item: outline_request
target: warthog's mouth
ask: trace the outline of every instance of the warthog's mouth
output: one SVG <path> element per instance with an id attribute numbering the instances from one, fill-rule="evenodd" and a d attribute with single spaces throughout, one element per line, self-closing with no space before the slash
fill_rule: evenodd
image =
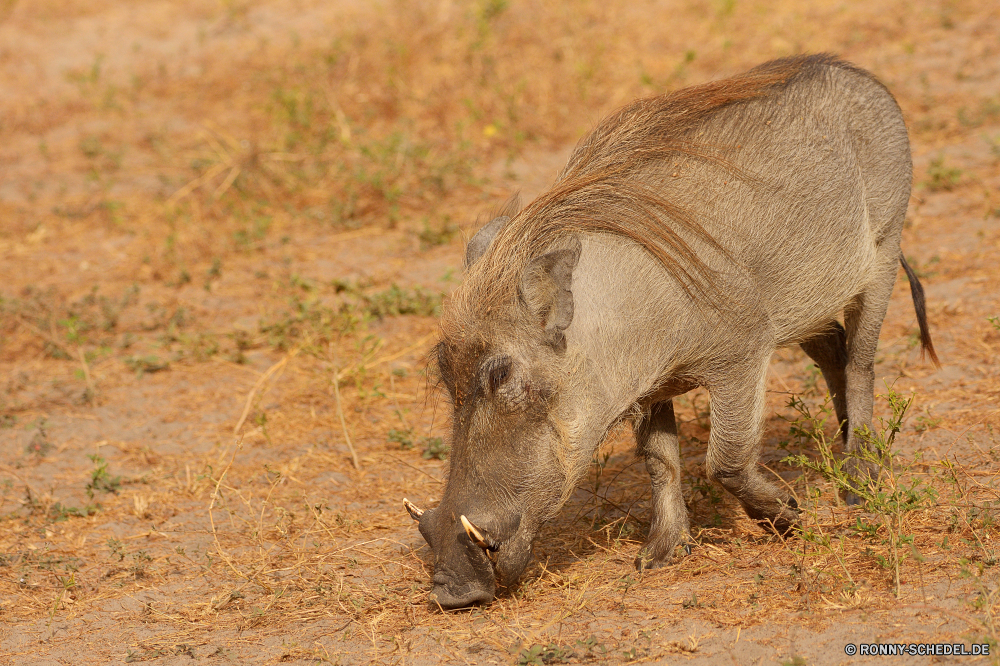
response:
<path id="1" fill-rule="evenodd" d="M 475 580 L 468 581 L 457 585 L 449 576 L 436 573 L 433 578 L 434 587 L 429 596 L 430 602 L 439 606 L 445 610 L 458 609 L 488 603 L 495 598 L 495 584 L 492 580 L 490 585 L 484 585 L 481 581 Z"/>

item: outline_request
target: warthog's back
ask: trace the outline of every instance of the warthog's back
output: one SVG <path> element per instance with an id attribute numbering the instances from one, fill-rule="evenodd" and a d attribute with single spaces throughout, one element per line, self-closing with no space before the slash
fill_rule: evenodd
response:
<path id="1" fill-rule="evenodd" d="M 897 245 L 911 184 L 911 162 L 907 133 L 898 107 L 889 92 L 869 75 L 838 62 L 820 59 L 806 62 L 800 74 L 772 94 L 720 109 L 689 135 L 698 146 L 719 147 L 726 164 L 696 156 L 681 156 L 646 172 L 661 183 L 666 197 L 692 212 L 695 219 L 749 272 L 771 321 L 779 345 L 800 341 L 835 318 L 862 288 L 874 269 L 878 247 L 888 237 Z"/>
<path id="2" fill-rule="evenodd" d="M 779 346 L 801 341 L 836 318 L 872 274 L 879 245 L 888 237 L 896 244 L 910 191 L 911 171 L 909 141 L 899 108 L 889 91 L 868 74 L 829 56 L 810 56 L 761 66 L 794 70 L 782 84 L 770 86 L 764 94 L 711 108 L 680 132 L 663 135 L 674 149 L 627 174 L 651 188 L 702 227 L 735 261 L 731 262 L 682 225 L 677 231 L 707 264 L 725 275 L 722 288 L 740 300 L 748 287 L 766 310 Z M 576 178 L 574 161 L 594 159 L 584 139 L 564 173 Z M 617 118 L 628 120 L 627 110 Z"/>
<path id="3" fill-rule="evenodd" d="M 445 316 L 445 324 L 474 318 L 513 298 L 517 279 L 526 263 L 566 233 L 610 233 L 642 244 L 665 268 L 672 283 L 697 298 L 718 295 L 765 310 L 778 345 L 800 341 L 829 323 L 863 288 L 882 240 L 897 242 L 910 189 L 911 169 L 908 139 L 899 109 L 890 93 L 869 74 L 829 55 L 792 57 L 767 63 L 741 76 L 634 102 L 604 120 L 579 144 L 555 185 L 511 218 L 469 274 Z"/>

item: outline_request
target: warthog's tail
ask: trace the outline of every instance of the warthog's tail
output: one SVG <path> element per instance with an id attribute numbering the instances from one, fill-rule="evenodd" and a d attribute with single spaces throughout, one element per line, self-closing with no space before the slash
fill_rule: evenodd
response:
<path id="1" fill-rule="evenodd" d="M 924 290 L 916 274 L 906 261 L 904 255 L 900 253 L 900 262 L 907 276 L 910 286 L 912 298 L 918 322 L 922 349 L 921 358 L 926 352 L 937 367 L 941 366 L 933 346 L 926 317 Z"/>

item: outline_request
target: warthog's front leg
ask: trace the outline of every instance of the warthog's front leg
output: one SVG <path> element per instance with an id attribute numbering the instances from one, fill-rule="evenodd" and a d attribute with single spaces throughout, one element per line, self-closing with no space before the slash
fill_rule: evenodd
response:
<path id="1" fill-rule="evenodd" d="M 669 563 L 673 557 L 675 549 L 686 539 L 688 528 L 688 515 L 681 488 L 680 478 L 681 466 L 678 439 L 672 400 L 652 405 L 647 418 L 643 419 L 636 431 L 637 453 L 643 456 L 652 484 L 652 518 L 648 539 L 634 562 L 640 571 L 657 568 Z"/>
<path id="2" fill-rule="evenodd" d="M 762 432 L 761 422 L 765 403 L 766 374 L 769 360 L 769 356 L 732 366 L 709 387 L 711 398 L 711 431 L 706 463 L 709 474 L 738 499 L 748 515 L 764 527 L 784 536 L 798 523 L 797 502 L 786 492 L 781 490 L 764 477 L 758 464 Z"/>

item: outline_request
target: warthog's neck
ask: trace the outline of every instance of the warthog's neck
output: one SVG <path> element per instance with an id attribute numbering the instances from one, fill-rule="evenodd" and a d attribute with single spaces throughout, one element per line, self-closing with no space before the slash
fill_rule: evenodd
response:
<path id="1" fill-rule="evenodd" d="M 581 257 L 573 276 L 574 318 L 567 331 L 567 368 L 556 416 L 565 435 L 568 457 L 566 490 L 570 493 L 587 469 L 595 451 L 611 428 L 623 419 L 638 416 L 647 397 L 672 387 L 679 394 L 692 388 L 690 380 L 674 377 L 685 362 L 681 333 L 698 329 L 689 299 L 658 262 L 639 246 L 619 238 L 595 234 L 584 237 Z"/>

